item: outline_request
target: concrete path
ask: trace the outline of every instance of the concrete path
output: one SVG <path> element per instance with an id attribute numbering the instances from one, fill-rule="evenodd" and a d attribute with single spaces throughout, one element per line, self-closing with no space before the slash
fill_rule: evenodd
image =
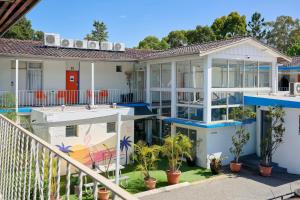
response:
<path id="1" fill-rule="evenodd" d="M 242 172 L 237 175 L 227 173 L 219 178 L 208 179 L 205 181 L 174 189 L 169 191 L 166 191 L 151 195 L 142 197 L 139 199 L 148 200 L 215 200 L 220 200 L 218 199 L 227 200 L 253 200 L 251 199 L 260 200 L 265 200 L 280 195 L 288 193 L 297 188 L 300 188 L 300 176 L 288 174 L 273 174 L 272 177 L 263 177 L 259 176 L 257 172 L 252 171 L 248 170 L 242 170 Z"/>

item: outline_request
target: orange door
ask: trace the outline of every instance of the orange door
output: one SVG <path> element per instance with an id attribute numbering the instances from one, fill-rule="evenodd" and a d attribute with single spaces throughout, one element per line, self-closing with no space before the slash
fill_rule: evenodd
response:
<path id="1" fill-rule="evenodd" d="M 67 93 L 66 102 L 70 104 L 73 104 L 77 103 L 78 99 L 78 83 L 79 71 L 66 71 L 66 87 Z"/>

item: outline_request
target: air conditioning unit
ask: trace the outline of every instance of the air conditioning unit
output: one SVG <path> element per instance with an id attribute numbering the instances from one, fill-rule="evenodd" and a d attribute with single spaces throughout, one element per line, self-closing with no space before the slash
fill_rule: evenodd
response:
<path id="1" fill-rule="evenodd" d="M 100 46 L 101 44 L 101 50 L 110 51 L 114 50 L 113 49 L 113 43 L 111 42 L 101 42 Z"/>
<path id="2" fill-rule="evenodd" d="M 299 96 L 300 94 L 300 83 L 298 82 L 293 82 L 295 83 L 290 83 L 290 95 L 293 96 Z"/>
<path id="3" fill-rule="evenodd" d="M 56 46 L 56 47 L 60 46 L 61 41 L 60 40 L 60 36 L 59 34 L 51 33 L 44 33 L 44 45 L 49 46 Z"/>
<path id="4" fill-rule="evenodd" d="M 99 42 L 97 41 L 88 41 L 87 46 L 88 50 L 89 49 L 99 50 Z"/>
<path id="5" fill-rule="evenodd" d="M 125 51 L 125 44 L 123 43 L 115 42 L 113 46 L 114 46 L 113 49 L 114 47 L 114 51 Z"/>
<path id="6" fill-rule="evenodd" d="M 72 39 L 61 39 L 61 47 L 68 48 L 73 48 L 74 46 L 74 40 Z"/>
<path id="7" fill-rule="evenodd" d="M 82 49 L 86 49 L 87 47 L 87 40 L 75 40 L 74 43 L 74 47 L 77 48 Z"/>

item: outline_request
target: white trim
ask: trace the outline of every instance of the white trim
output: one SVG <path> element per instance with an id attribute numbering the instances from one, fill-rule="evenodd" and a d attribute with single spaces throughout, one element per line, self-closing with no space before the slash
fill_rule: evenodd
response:
<path id="1" fill-rule="evenodd" d="M 18 113 L 18 108 L 19 100 L 18 96 L 20 95 L 18 95 L 19 91 L 19 61 L 17 58 L 15 61 L 15 69 L 16 67 L 15 72 L 15 105 L 16 113 Z"/>

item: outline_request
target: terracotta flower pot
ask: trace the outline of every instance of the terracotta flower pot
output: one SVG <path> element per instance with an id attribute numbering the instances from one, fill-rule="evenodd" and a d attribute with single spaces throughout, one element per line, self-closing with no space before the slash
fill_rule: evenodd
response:
<path id="1" fill-rule="evenodd" d="M 109 191 L 105 188 L 100 188 L 98 191 L 98 199 L 101 200 L 109 200 Z"/>
<path id="2" fill-rule="evenodd" d="M 271 176 L 272 171 L 272 167 L 270 166 L 263 166 L 261 165 L 259 166 L 260 170 L 260 174 L 263 176 L 268 177 L 266 176 Z"/>
<path id="3" fill-rule="evenodd" d="M 242 165 L 242 163 L 231 162 L 230 164 L 230 168 L 233 173 L 237 173 L 240 172 Z"/>
<path id="4" fill-rule="evenodd" d="M 151 178 L 146 179 L 145 177 L 144 181 L 145 185 L 148 190 L 155 189 L 156 187 L 156 182 L 157 182 L 155 178 L 149 177 Z"/>
<path id="5" fill-rule="evenodd" d="M 178 184 L 180 179 L 181 171 L 172 171 L 168 170 L 166 171 L 168 183 L 169 185 Z"/>

